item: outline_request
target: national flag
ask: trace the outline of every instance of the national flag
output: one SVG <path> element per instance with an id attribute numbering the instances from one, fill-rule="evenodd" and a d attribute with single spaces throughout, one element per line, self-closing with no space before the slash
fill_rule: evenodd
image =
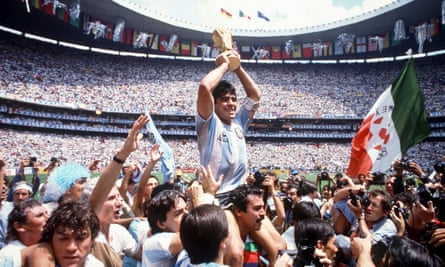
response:
<path id="1" fill-rule="evenodd" d="M 167 51 L 167 47 L 166 45 L 168 42 L 168 36 L 164 35 L 160 35 L 159 39 L 159 43 L 162 45 L 159 46 L 159 50 L 165 52 Z"/>
<path id="2" fill-rule="evenodd" d="M 223 8 L 220 8 L 220 11 L 222 15 L 226 17 L 231 19 L 232 18 L 232 14 L 230 12 Z"/>
<path id="3" fill-rule="evenodd" d="M 334 54 L 337 55 L 342 55 L 344 52 L 344 42 L 341 40 L 335 40 L 334 45 Z"/>
<path id="4" fill-rule="evenodd" d="M 239 17 L 243 18 L 247 18 L 247 19 L 251 20 L 251 17 L 241 10 L 239 10 Z"/>
<path id="5" fill-rule="evenodd" d="M 432 18 L 430 22 L 430 26 L 431 36 L 434 36 L 439 34 L 439 20 L 436 16 L 435 18 Z"/>
<path id="6" fill-rule="evenodd" d="M 280 46 L 272 46 L 272 59 L 280 59 L 281 57 L 281 51 Z"/>
<path id="7" fill-rule="evenodd" d="M 55 15 L 54 10 L 54 6 L 53 2 L 44 2 L 43 11 L 48 14 L 53 15 Z"/>
<path id="8" fill-rule="evenodd" d="M 302 57 L 302 53 L 301 44 L 294 44 L 293 57 L 294 58 L 300 58 Z"/>
<path id="9" fill-rule="evenodd" d="M 56 10 L 56 14 L 59 19 L 65 22 L 69 22 L 69 15 L 67 11 L 65 9 L 61 8 L 57 8 Z"/>
<path id="10" fill-rule="evenodd" d="M 322 50 L 323 56 L 331 56 L 332 54 L 332 42 L 328 41 L 329 42 L 324 42 L 323 51 Z"/>
<path id="11" fill-rule="evenodd" d="M 42 5 L 42 0 L 33 0 L 32 2 L 32 6 L 36 8 L 37 9 L 41 9 Z"/>
<path id="12" fill-rule="evenodd" d="M 168 182 L 174 177 L 175 169 L 175 163 L 173 151 L 166 141 L 163 138 L 158 131 L 150 115 L 146 109 L 144 114 L 149 117 L 149 121 L 146 126 L 147 133 L 147 137 L 150 142 L 154 144 L 160 144 L 160 151 L 162 154 L 160 161 L 161 161 L 161 171 L 163 174 L 163 184 Z"/>
<path id="13" fill-rule="evenodd" d="M 191 56 L 197 56 L 199 55 L 199 51 L 200 49 L 198 48 L 199 44 L 199 42 L 197 41 L 192 41 L 191 44 Z"/>
<path id="14" fill-rule="evenodd" d="M 181 53 L 180 52 L 180 42 L 177 38 L 173 46 L 170 51 L 170 53 L 177 54 Z"/>
<path id="15" fill-rule="evenodd" d="M 357 53 L 365 53 L 367 52 L 366 37 L 367 36 L 362 36 L 364 37 L 357 37 L 356 40 L 356 49 Z"/>
<path id="16" fill-rule="evenodd" d="M 130 28 L 125 28 L 124 31 L 124 43 L 128 45 L 132 45 L 133 44 L 132 40 L 133 41 L 134 30 Z"/>
<path id="17" fill-rule="evenodd" d="M 368 50 L 369 52 L 373 51 L 377 51 L 379 47 L 379 40 L 375 37 L 380 37 L 378 36 L 368 36 Z"/>
<path id="18" fill-rule="evenodd" d="M 363 121 L 359 130 L 353 139 L 350 160 L 347 175 L 356 177 L 360 174 L 367 174 L 367 172 L 385 172 L 389 170 L 394 160 L 400 159 L 405 152 L 412 146 L 420 142 L 428 136 L 430 132 L 428 123 L 421 89 L 416 76 L 413 64 L 413 59 L 410 59 L 395 82 L 382 93 Z"/>
<path id="19" fill-rule="evenodd" d="M 258 18 L 260 18 L 266 20 L 268 22 L 270 22 L 270 20 L 263 12 L 259 11 L 258 12 Z"/>
<path id="20" fill-rule="evenodd" d="M 312 56 L 312 44 L 310 43 L 303 43 L 303 57 L 306 58 L 311 58 Z"/>
<path id="21" fill-rule="evenodd" d="M 182 40 L 181 43 L 181 55 L 191 56 L 190 55 L 190 41 L 184 40 Z"/>
<path id="22" fill-rule="evenodd" d="M 151 49 L 154 50 L 158 50 L 159 48 L 159 34 L 154 34 L 154 36 L 151 43 Z"/>
<path id="23" fill-rule="evenodd" d="M 105 39 L 112 40 L 113 34 L 113 25 L 112 23 L 108 23 L 106 24 L 105 35 Z"/>
<path id="24" fill-rule="evenodd" d="M 80 26 L 80 15 L 76 18 L 72 18 L 74 17 L 69 16 L 69 24 L 70 24 L 75 27 L 79 28 Z"/>
<path id="25" fill-rule="evenodd" d="M 388 32 L 386 33 L 381 36 L 383 39 L 382 46 L 383 44 L 382 48 L 389 48 L 390 46 L 390 33 Z"/>

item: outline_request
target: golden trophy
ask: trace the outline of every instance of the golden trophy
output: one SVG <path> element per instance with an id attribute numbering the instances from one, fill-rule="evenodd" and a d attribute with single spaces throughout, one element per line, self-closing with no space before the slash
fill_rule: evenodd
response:
<path id="1" fill-rule="evenodd" d="M 232 35 L 230 31 L 226 29 L 219 27 L 213 31 L 212 37 L 215 47 L 220 48 L 218 49 L 222 52 L 230 51 L 233 51 L 233 46 Z M 232 72 L 240 67 L 240 59 L 236 52 L 228 55 L 229 61 L 229 67 Z"/>

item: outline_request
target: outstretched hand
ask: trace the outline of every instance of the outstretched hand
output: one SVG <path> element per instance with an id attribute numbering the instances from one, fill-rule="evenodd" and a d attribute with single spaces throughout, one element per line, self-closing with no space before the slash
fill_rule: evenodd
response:
<path id="1" fill-rule="evenodd" d="M 140 139 L 142 138 L 142 134 L 140 133 L 141 129 L 143 129 L 149 121 L 149 120 L 148 116 L 144 115 L 140 115 L 133 125 L 129 132 L 126 140 L 120 151 L 120 152 L 119 156 L 123 157 L 122 159 L 126 158 L 134 151 L 138 148 L 138 144 Z"/>
<path id="2" fill-rule="evenodd" d="M 215 195 L 221 185 L 223 179 L 223 175 L 219 175 L 221 176 L 216 181 L 212 175 L 212 171 L 209 165 L 206 169 L 205 167 L 201 165 L 199 175 L 204 191 L 205 192 L 210 194 Z"/>

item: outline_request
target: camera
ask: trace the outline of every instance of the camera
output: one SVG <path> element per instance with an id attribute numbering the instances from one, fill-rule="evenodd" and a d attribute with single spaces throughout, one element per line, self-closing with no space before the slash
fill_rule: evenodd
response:
<path id="1" fill-rule="evenodd" d="M 412 161 L 405 158 L 403 160 L 402 158 L 398 165 L 399 168 L 403 170 L 407 170 L 411 167 L 409 165 Z"/>
<path id="2" fill-rule="evenodd" d="M 381 172 L 375 172 L 373 173 L 372 174 L 373 178 L 372 183 L 374 185 L 384 185 L 385 183 L 386 174 Z"/>
<path id="3" fill-rule="evenodd" d="M 433 200 L 432 194 L 431 193 L 427 187 L 423 184 L 422 184 L 418 186 L 417 193 L 416 193 L 419 200 L 419 201 L 423 206 L 428 207 L 428 202 Z"/>
<path id="4" fill-rule="evenodd" d="M 395 203 L 394 206 L 395 206 L 394 209 L 395 213 L 399 218 L 401 213 L 402 214 L 405 221 L 407 220 L 409 216 L 409 212 L 408 209 L 400 207 L 401 206 L 397 203 Z"/>
<path id="5" fill-rule="evenodd" d="M 320 173 L 322 174 L 319 176 L 321 176 L 321 180 L 330 180 L 330 178 L 328 172 L 324 172 L 326 171 Z"/>
<path id="6" fill-rule="evenodd" d="M 360 191 L 356 194 L 353 193 L 351 189 L 349 189 L 349 197 L 351 200 L 351 202 L 354 206 L 358 206 L 358 201 L 360 201 L 361 207 L 364 208 L 368 206 L 370 202 L 366 191 Z"/>
<path id="7" fill-rule="evenodd" d="M 264 181 L 266 177 L 266 174 L 264 173 L 260 173 L 262 172 L 258 171 L 254 173 L 255 182 L 253 183 L 252 187 L 263 188 L 262 184 Z"/>
<path id="8" fill-rule="evenodd" d="M 37 157 L 29 157 L 29 162 L 28 166 L 30 167 L 34 167 L 34 165 L 37 161 Z"/>

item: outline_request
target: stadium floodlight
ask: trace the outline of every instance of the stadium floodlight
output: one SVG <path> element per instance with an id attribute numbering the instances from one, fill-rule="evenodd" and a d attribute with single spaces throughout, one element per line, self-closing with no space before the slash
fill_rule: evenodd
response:
<path id="1" fill-rule="evenodd" d="M 366 59 L 366 62 L 369 63 L 386 62 L 390 62 L 394 61 L 394 57 L 381 57 L 379 58 L 374 58 Z"/>
<path id="2" fill-rule="evenodd" d="M 357 63 L 365 63 L 365 60 L 363 59 L 341 59 L 337 62 L 340 63 L 344 63 L 348 64 Z"/>
<path id="3" fill-rule="evenodd" d="M 57 44 L 57 41 L 53 39 L 48 38 L 36 35 L 28 33 L 25 33 L 24 36 L 26 38 L 32 39 L 44 42 L 53 44 Z"/>
<path id="4" fill-rule="evenodd" d="M 76 49 L 83 50 L 85 51 L 91 49 L 88 46 L 76 44 L 67 42 L 59 41 L 59 45 L 61 46 L 68 47 Z"/>
<path id="5" fill-rule="evenodd" d="M 11 28 L 0 25 L 0 30 L 3 31 L 18 35 L 22 35 L 23 33 L 23 32 L 16 30 L 15 30 Z"/>
<path id="6" fill-rule="evenodd" d="M 144 53 L 128 52 L 124 51 L 120 51 L 119 54 L 121 56 L 125 56 L 140 57 L 146 58 L 147 56 L 148 55 Z"/>
<path id="7" fill-rule="evenodd" d="M 115 55 L 119 55 L 119 52 L 114 50 L 104 49 L 100 48 L 96 48 L 92 47 L 91 50 L 93 52 L 101 53 L 106 54 Z"/>

